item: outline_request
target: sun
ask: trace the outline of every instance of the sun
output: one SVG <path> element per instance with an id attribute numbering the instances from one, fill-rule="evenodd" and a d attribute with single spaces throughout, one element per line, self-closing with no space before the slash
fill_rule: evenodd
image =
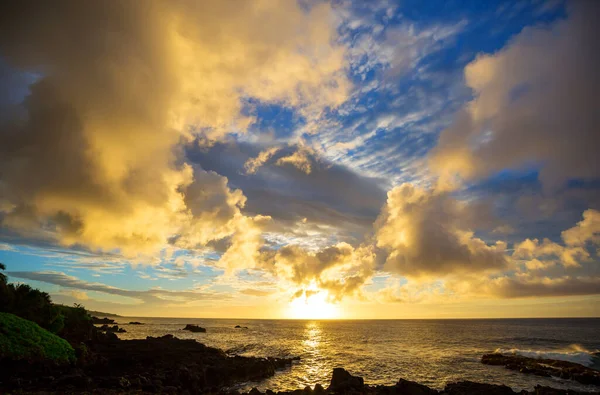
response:
<path id="1" fill-rule="evenodd" d="M 327 292 L 320 290 L 309 295 L 296 298 L 289 303 L 288 312 L 288 317 L 294 319 L 332 319 L 339 318 L 340 312 L 338 305 L 331 303 L 327 301 Z"/>

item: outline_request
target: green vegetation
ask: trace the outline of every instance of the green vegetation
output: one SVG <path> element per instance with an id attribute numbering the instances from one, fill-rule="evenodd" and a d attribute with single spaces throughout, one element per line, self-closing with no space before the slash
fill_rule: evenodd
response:
<path id="1" fill-rule="evenodd" d="M 63 329 L 64 323 L 64 318 L 60 313 L 59 309 L 52 303 L 49 295 L 26 284 L 9 284 L 5 275 L 0 272 L 0 312 L 12 313 L 22 318 L 35 322 L 43 328 L 55 333 L 59 332 Z M 5 266 L 0 263 L 0 270 L 5 270 Z"/>
<path id="2" fill-rule="evenodd" d="M 94 333 L 94 328 L 89 314 L 82 305 L 76 305 L 72 307 L 54 304 L 48 294 L 24 284 L 7 284 L 7 278 L 1 271 L 6 269 L 0 262 L 0 309 L 0 313 L 9 313 L 36 323 L 41 327 L 66 339 L 72 344 L 78 345 L 83 342 L 91 339 Z"/>
<path id="3" fill-rule="evenodd" d="M 75 360 L 75 351 L 67 341 L 45 330 L 38 325 L 32 322 L 9 313 L 0 313 L 0 357 L 22 360 L 35 361 L 48 359 L 58 363 L 67 363 Z"/>

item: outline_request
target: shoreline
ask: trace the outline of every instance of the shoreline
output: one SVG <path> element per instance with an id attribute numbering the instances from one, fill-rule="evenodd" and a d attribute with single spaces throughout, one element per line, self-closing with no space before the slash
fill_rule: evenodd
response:
<path id="1" fill-rule="evenodd" d="M 153 394 L 157 393 L 172 394 L 290 395 L 353 394 L 387 395 L 400 394 L 414 395 L 461 394 L 509 395 L 513 394 L 568 395 L 600 393 L 558 389 L 537 385 L 533 391 L 514 391 L 506 385 L 484 383 L 464 380 L 447 383 L 441 391 L 413 381 L 389 377 L 392 385 L 365 385 L 363 378 L 352 374 L 340 367 L 333 370 L 329 385 L 325 387 L 325 383 L 289 391 L 278 391 L 266 390 L 262 392 L 255 388 L 244 393 L 233 389 L 241 385 L 259 382 L 291 367 L 300 358 L 266 358 L 229 356 L 222 350 L 208 346 L 191 339 L 179 339 L 171 335 L 135 340 L 121 340 L 113 333 L 107 332 L 86 343 L 86 354 L 80 355 L 77 363 L 61 366 L 39 363 L 1 361 L 0 388 L 8 393 L 33 394 L 90 394 Z M 582 365 L 562 361 L 540 360 L 518 356 L 510 357 L 497 354 L 489 354 L 482 357 L 482 363 L 499 366 L 518 371 L 522 374 L 531 374 L 546 377 L 550 376 L 548 369 L 560 369 L 559 377 L 593 385 L 600 385 L 600 372 L 587 368 Z"/>

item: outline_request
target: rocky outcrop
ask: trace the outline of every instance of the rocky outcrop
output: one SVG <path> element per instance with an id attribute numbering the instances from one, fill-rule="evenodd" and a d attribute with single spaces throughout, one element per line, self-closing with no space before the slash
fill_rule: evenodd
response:
<path id="1" fill-rule="evenodd" d="M 135 321 L 127 323 L 130 325 L 143 325 L 143 323 Z"/>
<path id="2" fill-rule="evenodd" d="M 116 325 L 110 326 L 105 324 L 100 327 L 96 328 L 100 331 L 104 332 L 121 333 L 126 333 L 127 331 L 125 329 L 121 328 Z"/>
<path id="3" fill-rule="evenodd" d="M 144 340 L 120 340 L 96 342 L 89 344 L 92 357 L 87 364 L 81 366 L 39 367 L 24 364 L 17 371 L 14 364 L 3 364 L 0 370 L 0 393 L 52 393 L 59 394 L 70 393 L 119 394 L 200 394 L 241 395 L 235 391 L 227 390 L 235 383 L 257 381 L 273 375 L 276 370 L 285 368 L 293 364 L 291 359 L 274 358 L 228 357 L 223 351 L 206 346 L 191 339 L 183 340 L 170 335 L 157 338 L 149 337 Z M 320 384 L 291 391 L 278 392 L 277 395 L 341 395 L 345 394 L 388 395 L 577 395 L 581 393 L 538 386 L 532 391 L 515 392 L 508 386 L 464 381 L 448 384 L 441 392 L 418 383 L 402 379 L 390 386 L 365 384 L 362 377 L 356 376 L 341 368 L 335 368 L 329 386 L 326 390 Z M 254 388 L 245 395 L 263 395 L 261 391 Z M 276 395 L 272 390 L 266 390 L 264 395 Z"/>
<path id="4" fill-rule="evenodd" d="M 444 394 L 453 395 L 471 394 L 476 395 L 512 395 L 516 394 L 510 387 L 503 385 L 499 385 L 473 382 L 469 381 L 462 381 L 460 382 L 447 384 L 443 392 Z"/>
<path id="5" fill-rule="evenodd" d="M 395 385 L 397 392 L 401 394 L 424 395 L 433 395 L 439 392 L 426 386 L 415 382 L 403 379 L 400 379 Z"/>
<path id="6" fill-rule="evenodd" d="M 244 326 L 237 325 L 233 328 L 236 329 L 248 329 L 248 327 Z"/>
<path id="7" fill-rule="evenodd" d="M 373 386 L 364 383 L 363 378 L 351 374 L 342 368 L 336 368 L 333 372 L 329 388 L 325 391 L 319 383 L 312 389 L 308 386 L 303 389 L 277 393 L 277 395 L 319 395 L 323 394 L 346 395 L 357 395 L 361 394 L 370 395 L 483 395 L 589 395 L 592 393 L 582 393 L 570 390 L 560 390 L 548 387 L 536 386 L 533 391 L 522 391 L 517 393 L 507 386 L 466 381 L 450 383 L 441 391 L 436 390 L 415 382 L 401 379 L 394 385 L 390 386 L 377 385 Z M 261 395 L 264 393 L 254 388 L 245 395 Z M 273 391 L 267 390 L 264 395 L 276 395 Z M 229 391 L 229 395 L 233 395 L 238 393 Z"/>
<path id="8" fill-rule="evenodd" d="M 334 368 L 328 391 L 339 392 L 362 391 L 364 385 L 364 381 L 362 377 L 353 376 L 349 372 L 342 368 Z"/>
<path id="9" fill-rule="evenodd" d="M 492 353 L 483 355 L 481 362 L 488 365 L 496 365 L 503 366 L 508 369 L 518 371 L 522 373 L 531 374 L 544 377 L 558 377 L 564 379 L 573 380 L 583 384 L 589 384 L 600 385 L 600 372 L 576 363 L 565 361 L 549 359 L 538 359 L 520 356 L 521 355 L 505 355 L 498 353 Z"/>
<path id="10" fill-rule="evenodd" d="M 111 324 L 115 324 L 115 320 L 110 319 L 105 317 L 106 318 L 100 318 L 93 316 L 92 319 L 92 323 L 96 325 Z"/>
<path id="11" fill-rule="evenodd" d="M 213 392 L 237 382 L 259 380 L 272 376 L 276 371 L 290 366 L 293 359 L 277 358 L 227 357 L 223 351 L 206 346 L 191 339 L 183 340 L 170 335 L 157 338 L 149 337 L 144 340 L 118 340 L 89 343 L 89 353 L 93 355 L 87 364 L 80 366 L 62 367 L 55 369 L 44 366 L 26 365 L 17 371 L 9 369 L 0 370 L 0 393 L 24 393 L 43 390 L 49 390 L 58 393 L 67 393 L 87 391 L 97 393 L 127 392 L 138 393 L 190 393 Z"/>
<path id="12" fill-rule="evenodd" d="M 199 332 L 203 333 L 206 332 L 206 329 L 196 325 L 191 324 L 187 324 L 185 328 L 182 329 L 185 330 L 193 332 Z"/>

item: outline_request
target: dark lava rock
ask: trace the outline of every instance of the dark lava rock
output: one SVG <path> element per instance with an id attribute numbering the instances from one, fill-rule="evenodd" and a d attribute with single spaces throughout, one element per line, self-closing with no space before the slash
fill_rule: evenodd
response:
<path id="1" fill-rule="evenodd" d="M 131 340 L 95 341 L 87 344 L 90 354 L 88 362 L 81 366 L 38 366 L 24 362 L 20 365 L 9 361 L 1 361 L 3 367 L 0 371 L 0 394 L 9 393 L 17 389 L 23 393 L 34 393 L 38 391 L 50 389 L 58 394 L 85 391 L 92 393 L 155 393 L 198 394 L 213 389 L 220 389 L 239 382 L 256 381 L 272 376 L 276 370 L 288 367 L 292 363 L 291 359 L 275 358 L 229 357 L 219 349 L 208 347 L 192 339 L 184 340 L 167 335 L 159 338 L 148 337 L 144 340 Z M 48 377 L 56 378 L 52 384 L 48 384 Z M 112 332 L 107 332 L 105 336 L 116 335 Z"/>
<path id="2" fill-rule="evenodd" d="M 549 387 L 544 386 L 536 385 L 533 392 L 529 392 L 529 394 L 542 395 L 576 395 L 581 394 L 577 392 L 572 390 L 567 390 L 557 389 Z"/>
<path id="3" fill-rule="evenodd" d="M 415 382 L 403 379 L 400 379 L 396 384 L 396 388 L 398 393 L 402 394 L 419 395 L 432 395 L 437 394 L 439 392 L 426 386 Z"/>
<path id="4" fill-rule="evenodd" d="M 111 326 L 105 324 L 98 328 L 97 329 L 104 332 L 121 333 L 126 333 L 126 330 L 122 328 L 119 328 L 117 325 Z"/>
<path id="5" fill-rule="evenodd" d="M 129 322 L 129 325 L 143 325 L 143 323 L 135 321 L 133 322 Z"/>
<path id="6" fill-rule="evenodd" d="M 544 377 L 558 377 L 565 379 L 573 380 L 583 384 L 587 384 L 600 385 L 600 372 L 576 363 L 565 361 L 549 359 L 538 359 L 514 355 L 505 355 L 497 353 L 492 353 L 483 355 L 481 362 L 485 364 L 492 365 L 503 366 L 508 369 Z"/>
<path id="7" fill-rule="evenodd" d="M 503 385 L 498 385 L 482 383 L 478 383 L 469 381 L 464 381 L 460 382 L 447 384 L 443 392 L 444 394 L 453 395 L 460 395 L 464 394 L 477 395 L 514 395 L 515 393 L 510 387 Z"/>
<path id="8" fill-rule="evenodd" d="M 206 329 L 196 325 L 191 324 L 187 324 L 185 328 L 182 329 L 185 330 L 193 332 L 206 332 Z"/>
<path id="9" fill-rule="evenodd" d="M 238 329 L 248 329 L 248 327 L 244 326 L 237 325 L 233 328 Z"/>
<path id="10" fill-rule="evenodd" d="M 329 391 L 340 392 L 344 392 L 352 390 L 356 390 L 359 391 L 363 389 L 364 385 L 364 381 L 362 377 L 352 376 L 349 372 L 342 368 L 334 368 L 329 388 L 328 389 Z"/>
<path id="11" fill-rule="evenodd" d="M 106 324 L 115 324 L 115 320 L 110 319 L 105 317 L 106 318 L 100 318 L 92 316 L 92 323 L 95 324 L 99 325 Z"/>

